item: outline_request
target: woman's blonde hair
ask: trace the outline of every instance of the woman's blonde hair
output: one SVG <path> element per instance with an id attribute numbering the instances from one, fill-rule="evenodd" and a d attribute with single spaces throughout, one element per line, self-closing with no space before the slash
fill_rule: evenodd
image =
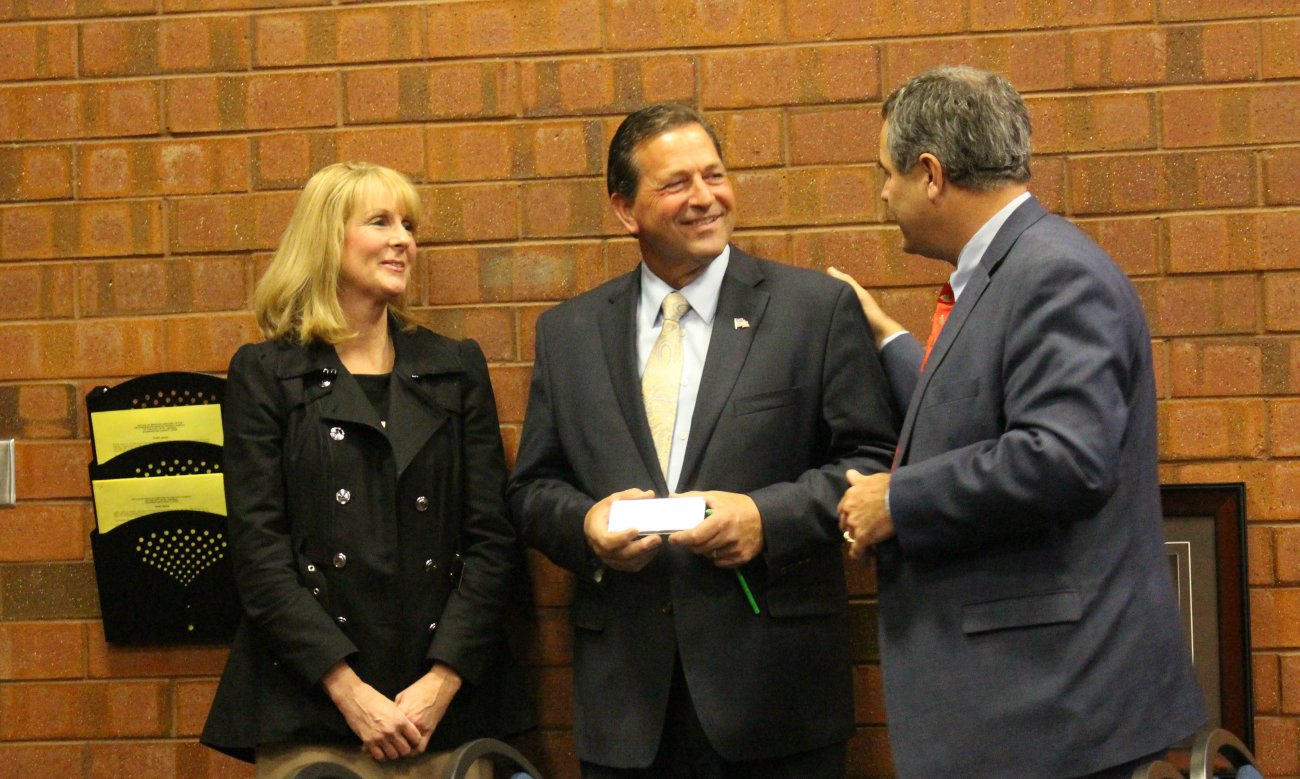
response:
<path id="1" fill-rule="evenodd" d="M 304 344 L 319 341 L 334 345 L 355 336 L 337 299 L 346 221 L 376 190 L 389 192 L 410 220 L 418 218 L 419 197 L 410 181 L 403 174 L 386 167 L 364 163 L 345 162 L 328 165 L 313 175 L 304 188 L 268 269 L 257 284 L 253 297 L 253 309 L 262 334 L 269 339 L 287 338 Z M 405 330 L 414 326 L 404 293 L 388 305 L 390 312 Z"/>

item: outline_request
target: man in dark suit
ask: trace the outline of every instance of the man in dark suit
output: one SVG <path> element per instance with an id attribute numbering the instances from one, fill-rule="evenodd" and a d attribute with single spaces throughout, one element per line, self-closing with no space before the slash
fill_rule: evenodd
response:
<path id="1" fill-rule="evenodd" d="M 1156 405 L 1149 335 L 1139 300 L 1126 276 L 1095 243 L 1063 219 L 1049 214 L 1028 192 L 1031 126 L 1023 100 L 1001 76 L 966 68 L 939 68 L 915 77 L 886 99 L 881 137 L 882 198 L 902 231 L 904 250 L 954 264 L 925 350 L 858 288 L 900 407 L 907 408 L 893 473 L 849 476 L 853 485 L 840 503 L 841 525 L 853 536 L 856 557 L 876 546 L 885 696 L 895 763 L 901 777 L 1122 777 L 1194 730 L 1205 719 L 1164 555 L 1157 468 Z"/>
<path id="2" fill-rule="evenodd" d="M 836 509 L 848 469 L 885 470 L 896 442 L 888 392 L 859 304 L 849 288 L 817 273 L 751 257 L 730 244 L 735 199 L 716 137 L 700 114 L 681 105 L 654 105 L 628 116 L 611 141 L 608 184 L 613 211 L 639 244 L 643 262 L 638 269 L 549 311 L 539 319 L 530 401 L 509 497 L 523 539 L 578 576 L 573 605 L 576 749 L 586 777 L 836 777 L 844 775 L 844 744 L 853 731 L 846 593 Z M 608 529 L 612 502 L 691 492 L 704 497 L 712 514 L 695 527 L 666 537 Z M 651 389 L 674 357 L 668 391 Z"/>

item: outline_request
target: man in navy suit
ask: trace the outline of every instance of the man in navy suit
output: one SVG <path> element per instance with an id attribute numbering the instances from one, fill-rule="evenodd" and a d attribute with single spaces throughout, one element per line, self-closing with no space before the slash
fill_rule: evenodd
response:
<path id="1" fill-rule="evenodd" d="M 895 761 L 900 777 L 1122 777 L 1192 732 L 1205 718 L 1165 559 L 1157 468 L 1156 405 L 1150 341 L 1141 305 L 1130 282 L 1099 246 L 1065 220 L 1049 214 L 1029 192 L 1030 124 L 1024 102 L 1001 76 L 968 68 L 939 68 L 916 76 L 886 99 L 881 137 L 882 198 L 902 231 L 904 250 L 955 265 L 937 308 L 929 345 L 923 348 L 856 285 L 899 407 L 907 409 L 892 473 L 854 474 L 839 507 L 842 526 L 854 539 L 854 555 L 877 551 L 885 698 Z"/>
<path id="2" fill-rule="evenodd" d="M 613 211 L 640 247 L 639 268 L 546 313 L 538 320 L 535 363 L 527 413 L 509 496 L 522 539 L 577 576 L 571 615 L 574 631 L 575 745 L 584 777 L 813 779 L 841 777 L 853 719 L 846 590 L 836 509 L 849 469 L 872 472 L 887 470 L 896 439 L 888 389 L 861 308 L 850 288 L 820 273 L 755 258 L 729 244 L 736 200 L 717 140 L 703 117 L 685 106 L 654 105 L 628 116 L 611 140 L 608 185 Z M 693 528 L 667 537 L 609 530 L 612 502 L 687 492 L 704 496 L 713 514 Z M 658 425 L 660 396 L 646 401 L 643 377 L 663 353 L 660 339 L 674 329 L 680 341 L 680 376 L 665 395 L 675 403 L 675 416 Z M 676 295 L 689 304 L 681 314 Z"/>

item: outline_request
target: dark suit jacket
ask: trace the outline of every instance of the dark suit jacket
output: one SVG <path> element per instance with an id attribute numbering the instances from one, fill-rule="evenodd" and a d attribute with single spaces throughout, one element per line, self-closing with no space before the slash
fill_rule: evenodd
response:
<path id="1" fill-rule="evenodd" d="M 897 535 L 879 553 L 880 621 L 887 708 L 896 766 L 901 777 L 991 776 L 1068 777 L 1095 771 L 1163 749 L 1190 733 L 1205 719 L 1165 561 L 1157 471 L 1156 406 L 1149 336 L 1136 291 L 1118 267 L 1084 234 L 1031 199 L 1019 207 L 999 231 L 951 313 L 912 395 L 900 437 L 900 464 L 891 481 L 890 502 Z M 882 355 L 891 378 L 917 377 L 922 349 L 908 336 L 887 345 Z"/>
<path id="2" fill-rule="evenodd" d="M 342 716 L 317 682 L 339 660 L 347 659 L 359 676 L 391 699 L 440 659 L 455 668 L 466 681 L 430 745 L 444 750 L 476 736 L 503 735 L 529 725 L 530 715 L 502 639 L 501 616 L 511 597 L 521 557 L 504 502 L 505 469 L 494 402 L 483 355 L 474 341 L 456 342 L 422 329 L 409 333 L 393 331 L 395 351 L 387 428 L 331 346 L 269 342 L 241 347 L 232 360 L 223 411 L 225 483 L 235 577 L 245 612 L 201 740 L 246 760 L 258 744 L 270 742 L 357 742 Z"/>
<path id="3" fill-rule="evenodd" d="M 870 347 L 868 328 L 850 288 L 821 274 L 751 257 L 733 247 L 718 306 L 678 491 L 712 489 L 748 493 L 764 519 L 765 551 L 743 569 L 763 612 L 754 616 L 733 573 L 689 552 L 665 546 L 647 568 L 637 574 L 608 571 L 596 582 L 582 524 L 589 507 L 611 493 L 636 486 L 667 494 L 642 405 L 635 343 L 639 275 L 635 271 L 549 311 L 539 319 L 532 387 L 518 460 L 509 491 L 513 514 L 525 541 L 579 576 L 573 607 L 576 747 L 579 758 L 613 767 L 644 767 L 652 762 L 661 735 L 674 661 L 678 653 L 702 724 L 716 750 L 731 761 L 778 756 L 844 741 L 853 727 L 845 584 L 836 512 L 849 466 L 868 472 L 886 469 L 895 438 L 883 372 Z"/>

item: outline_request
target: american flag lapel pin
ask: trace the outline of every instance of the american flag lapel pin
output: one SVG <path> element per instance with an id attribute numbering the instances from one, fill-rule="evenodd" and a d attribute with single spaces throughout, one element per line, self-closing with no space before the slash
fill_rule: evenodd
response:
<path id="1" fill-rule="evenodd" d="M 733 318 L 733 328 L 737 330 L 750 328 L 750 323 L 746 318 L 740 317 Z"/>

